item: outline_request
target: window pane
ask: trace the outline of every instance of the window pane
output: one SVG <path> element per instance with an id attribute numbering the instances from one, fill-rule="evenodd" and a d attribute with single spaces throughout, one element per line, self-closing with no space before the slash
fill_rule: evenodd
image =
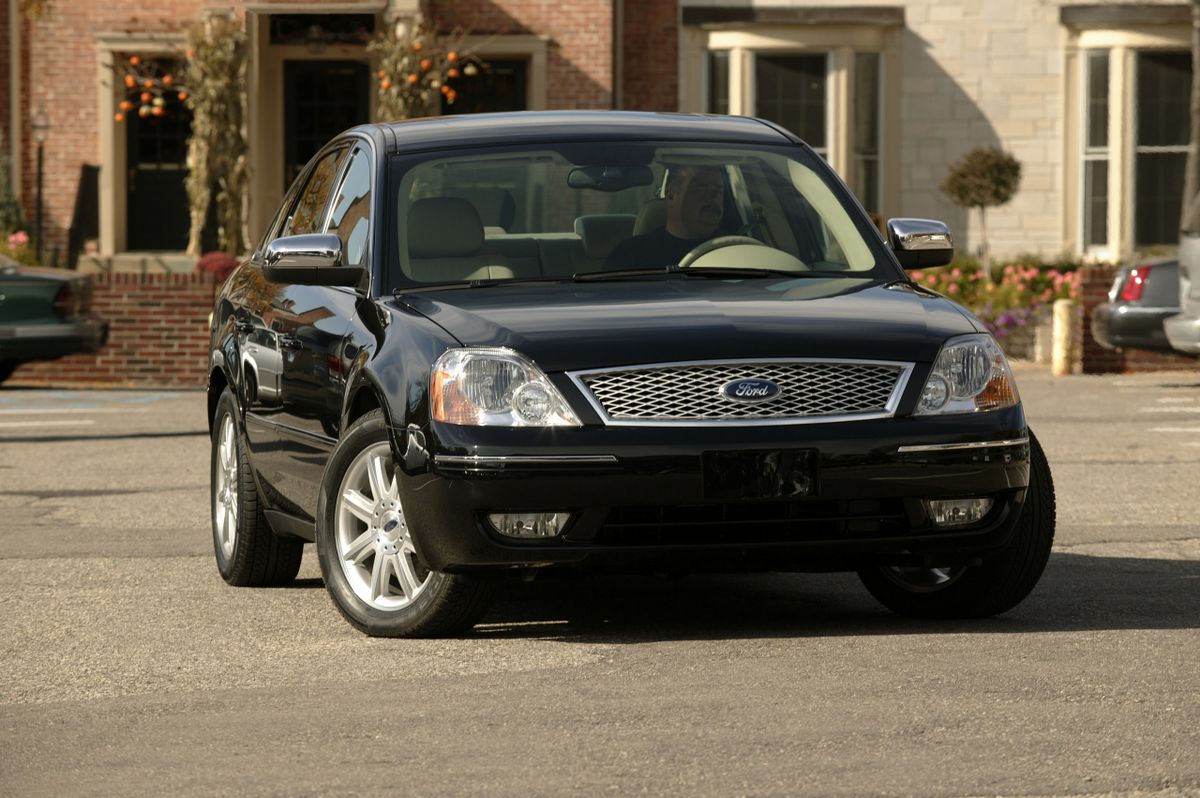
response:
<path id="1" fill-rule="evenodd" d="M 869 213 L 878 213 L 879 207 L 878 161 L 873 158 L 868 159 L 860 158 L 855 161 L 855 177 L 853 189 L 860 202 Z"/>
<path id="2" fill-rule="evenodd" d="M 854 119 L 855 151 L 860 154 L 874 154 L 878 152 L 879 130 L 879 65 L 880 61 L 878 53 L 855 53 Z"/>
<path id="3" fill-rule="evenodd" d="M 1107 147 L 1109 118 L 1108 102 L 1109 88 L 1109 51 L 1093 51 L 1088 53 L 1086 64 L 1087 68 L 1086 84 L 1087 90 L 1086 112 L 1087 116 L 1087 147 Z"/>
<path id="4" fill-rule="evenodd" d="M 1135 247 L 1177 243 L 1179 236 L 1181 201 L 1186 153 L 1138 153 L 1136 157 L 1135 221 Z"/>
<path id="5" fill-rule="evenodd" d="M 799 136 L 815 149 L 823 150 L 826 146 L 826 55 L 791 55 L 783 56 L 758 54 L 755 59 L 756 93 L 756 115 L 777 123 Z"/>
<path id="6" fill-rule="evenodd" d="M 519 111 L 527 109 L 528 60 L 489 60 L 474 77 L 465 76 L 455 80 L 453 87 L 458 95 L 453 103 L 448 103 L 443 95 L 441 102 L 441 114 L 446 115 L 453 114 L 457 115 L 473 113 Z"/>
<path id="7" fill-rule="evenodd" d="M 729 72 L 729 53 L 725 51 L 714 51 L 709 53 L 708 60 L 708 96 L 707 109 L 709 113 L 724 114 L 729 114 L 729 98 L 728 94 Z"/>
<path id="8" fill-rule="evenodd" d="M 1106 246 L 1108 241 L 1107 221 L 1108 211 L 1108 162 L 1103 159 L 1084 162 L 1084 246 Z"/>
<path id="9" fill-rule="evenodd" d="M 349 265 L 364 265 L 369 229 L 369 213 L 371 180 L 369 154 L 361 149 L 356 149 L 333 205 L 328 231 L 337 235 L 342 243 L 345 261 Z"/>
<path id="10" fill-rule="evenodd" d="M 1187 145 L 1189 137 L 1189 101 L 1191 78 L 1191 53 L 1177 51 L 1167 52 L 1144 51 L 1137 54 L 1137 145 L 1142 146 L 1158 146 Z"/>
<path id="11" fill-rule="evenodd" d="M 337 173 L 336 167 L 343 150 L 330 153 L 320 160 L 311 173 L 299 200 L 293 212 L 292 219 L 282 235 L 291 235 L 308 234 L 318 232 L 318 227 L 323 221 L 321 214 L 332 187 L 332 183 Z"/>

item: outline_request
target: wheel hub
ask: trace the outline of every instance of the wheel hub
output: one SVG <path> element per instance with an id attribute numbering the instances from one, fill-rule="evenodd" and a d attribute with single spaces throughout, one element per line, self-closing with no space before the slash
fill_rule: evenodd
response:
<path id="1" fill-rule="evenodd" d="M 407 535 L 407 530 L 402 517 L 397 511 L 388 509 L 380 515 L 380 522 L 377 528 L 378 532 L 378 540 L 381 551 L 385 554 L 389 555 L 398 553 Z"/>

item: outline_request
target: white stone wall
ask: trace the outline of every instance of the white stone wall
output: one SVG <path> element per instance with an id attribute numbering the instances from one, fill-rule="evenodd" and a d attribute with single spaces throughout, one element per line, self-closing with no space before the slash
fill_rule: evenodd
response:
<path id="1" fill-rule="evenodd" d="M 900 119 L 885 119 L 885 135 L 900 137 L 899 207 L 886 209 L 890 214 L 942 218 L 954 227 L 960 251 L 973 253 L 981 241 L 978 213 L 957 208 L 938 190 L 950 164 L 975 146 L 998 145 L 1016 156 L 1023 165 L 1020 191 L 1011 203 L 988 212 L 987 227 L 992 253 L 1003 257 L 1032 252 L 1048 257 L 1063 253 L 1069 238 L 1065 176 L 1065 159 L 1079 157 L 1066 138 L 1068 106 L 1065 66 L 1068 32 L 1060 23 L 1060 7 L 1077 3 L 1047 0 L 903 0 L 869 4 L 904 7 Z M 822 0 L 810 3 L 793 0 L 682 0 L 683 6 L 752 6 L 765 8 L 863 6 L 863 0 Z M 1156 0 L 1163 5 L 1187 5 L 1179 0 Z"/>

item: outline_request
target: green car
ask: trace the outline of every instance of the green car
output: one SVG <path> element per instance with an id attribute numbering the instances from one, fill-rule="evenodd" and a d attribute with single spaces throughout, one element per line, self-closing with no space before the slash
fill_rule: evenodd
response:
<path id="1" fill-rule="evenodd" d="M 4 382 L 22 363 L 39 360 L 51 360 L 75 353 L 97 351 L 107 341 L 109 324 L 91 311 L 92 286 L 90 278 L 67 270 L 27 267 L 0 256 L 0 383 Z"/>

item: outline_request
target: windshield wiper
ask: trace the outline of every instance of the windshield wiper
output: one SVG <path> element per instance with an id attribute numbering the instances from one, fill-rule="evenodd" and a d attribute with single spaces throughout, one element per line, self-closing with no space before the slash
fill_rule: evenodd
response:
<path id="1" fill-rule="evenodd" d="M 776 269 L 753 267 L 699 267 L 680 269 L 679 272 L 688 276 L 723 278 L 736 277 L 774 277 L 779 276 L 793 278 L 807 278 L 845 275 L 846 272 L 810 270 L 800 272 Z"/>
<path id="2" fill-rule="evenodd" d="M 648 276 L 659 276 L 680 273 L 680 269 L 675 266 L 670 266 L 650 269 L 627 269 L 577 273 L 573 275 L 571 279 L 576 282 L 584 282 L 627 279 L 625 278 Z"/>
<path id="3" fill-rule="evenodd" d="M 395 297 L 405 294 L 439 290 L 452 290 L 487 287 L 515 284 L 522 284 L 548 282 L 553 283 L 564 282 L 565 278 L 538 276 L 540 277 L 517 278 L 484 278 L 469 280 L 450 281 L 439 283 L 426 283 L 397 287 L 391 294 Z"/>

